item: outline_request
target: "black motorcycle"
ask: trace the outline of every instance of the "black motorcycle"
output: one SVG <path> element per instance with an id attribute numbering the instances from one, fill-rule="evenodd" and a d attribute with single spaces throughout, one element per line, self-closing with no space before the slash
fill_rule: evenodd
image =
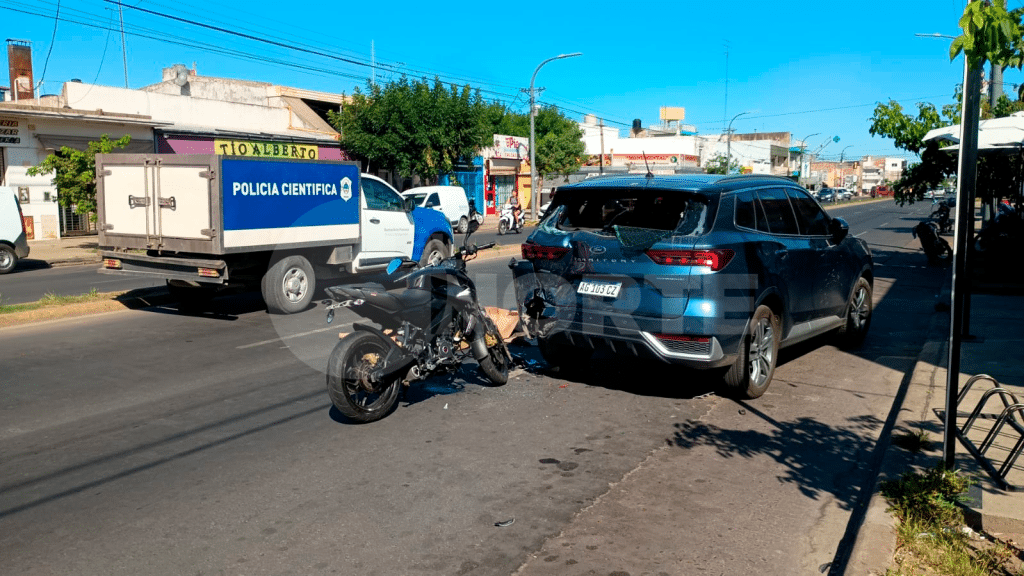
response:
<path id="1" fill-rule="evenodd" d="M 466 261 L 472 259 L 479 250 L 493 247 L 494 243 L 477 246 L 468 243 L 469 237 L 480 225 L 473 219 L 462 246 L 450 257 L 434 265 L 416 269 L 396 280 L 407 282 L 404 290 L 389 292 L 379 283 L 340 285 L 325 289 L 332 300 L 327 302 L 327 323 L 331 323 L 336 308 L 348 308 L 379 325 L 380 329 L 364 324 L 355 324 L 352 332 L 340 340 L 329 357 L 327 372 L 327 387 L 332 403 L 343 414 L 356 422 L 372 422 L 385 417 L 396 406 L 401 386 L 436 375 L 455 372 L 470 355 L 475 359 L 485 377 L 495 386 L 505 385 L 512 358 L 494 322 L 480 305 L 475 285 L 466 272 Z M 394 259 L 388 267 L 388 274 L 393 275 L 398 269 L 416 266 L 411 260 Z"/>
<path id="2" fill-rule="evenodd" d="M 979 231 L 975 237 L 973 246 L 975 253 L 986 256 L 990 255 L 997 258 L 1004 255 L 1011 250 L 1017 250 L 1024 240 L 1024 220 L 1013 206 L 1004 200 L 998 204 L 997 211 L 991 222 Z"/>
<path id="3" fill-rule="evenodd" d="M 923 221 L 916 226 L 912 231 L 912 235 L 920 240 L 923 249 L 930 263 L 935 264 L 945 264 L 950 262 L 953 256 L 953 252 L 949 244 L 944 239 L 939 236 L 939 227 L 934 221 Z"/>
<path id="4" fill-rule="evenodd" d="M 943 202 L 937 204 L 937 206 L 930 216 L 938 227 L 940 234 L 944 234 L 952 231 L 954 226 L 955 222 L 951 215 L 951 208 L 947 203 Z"/>

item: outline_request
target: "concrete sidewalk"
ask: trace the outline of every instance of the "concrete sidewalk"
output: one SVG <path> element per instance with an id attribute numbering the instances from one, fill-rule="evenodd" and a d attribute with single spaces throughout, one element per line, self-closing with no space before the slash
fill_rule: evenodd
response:
<path id="1" fill-rule="evenodd" d="M 100 254 L 97 235 L 85 235 L 87 236 L 68 237 L 57 239 L 29 240 L 30 253 L 18 267 L 51 267 L 100 262 Z"/>
<path id="2" fill-rule="evenodd" d="M 927 340 L 918 358 L 892 435 L 865 519 L 858 533 L 845 575 L 883 575 L 891 563 L 896 545 L 895 521 L 887 511 L 888 504 L 878 491 L 880 482 L 895 479 L 910 469 L 925 470 L 941 463 L 949 352 L 949 312 L 942 303 L 949 302 L 950 288 L 946 287 L 939 301 L 940 310 L 931 323 Z M 975 338 L 964 340 L 961 347 L 960 391 L 973 375 L 988 374 L 1020 401 L 1024 402 L 1024 374 L 1018 353 L 1024 343 L 1024 337 L 1020 330 L 1024 323 L 1024 292 L 993 294 L 975 294 L 971 297 L 970 332 Z M 959 440 L 956 445 L 956 468 L 974 478 L 965 506 L 965 514 L 972 527 L 1002 539 L 1024 543 L 1024 491 L 1002 490 Z M 966 436 L 978 447 L 992 428 L 1004 407 L 997 397 L 992 397 Z M 1020 436 L 1009 426 L 1004 426 L 986 456 L 997 470 L 1001 467 Z M 957 426 L 962 428 L 986 391 L 994 387 L 993 381 L 975 382 L 958 407 Z M 932 442 L 930 449 L 915 454 L 899 447 L 891 440 L 902 435 L 914 435 L 924 431 Z M 1024 490 L 1024 458 L 1020 458 L 1005 476 L 1006 482 Z M 1018 413 L 1017 421 L 1024 424 L 1024 414 Z"/>

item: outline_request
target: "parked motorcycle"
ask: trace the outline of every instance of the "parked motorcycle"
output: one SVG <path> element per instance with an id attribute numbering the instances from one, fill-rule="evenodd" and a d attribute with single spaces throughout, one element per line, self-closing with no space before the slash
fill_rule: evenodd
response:
<path id="1" fill-rule="evenodd" d="M 1008 201 L 999 202 L 996 214 L 990 223 L 979 231 L 974 240 L 974 251 L 979 254 L 1010 249 L 1017 249 L 1024 240 L 1024 221 L 1016 209 Z"/>
<path id="2" fill-rule="evenodd" d="M 466 262 L 474 257 L 479 250 L 493 247 L 494 243 L 477 246 L 468 243 L 469 237 L 480 225 L 473 219 L 463 245 L 451 256 L 436 264 L 416 269 L 396 280 L 405 280 L 407 288 L 393 293 L 387 292 L 382 284 L 372 283 L 341 285 L 327 288 L 327 323 L 332 322 L 336 308 L 348 308 L 382 327 L 378 329 L 366 324 L 355 324 L 352 332 L 339 341 L 328 360 L 327 387 L 332 403 L 344 415 L 357 422 L 372 422 L 387 416 L 396 405 L 401 387 L 436 375 L 455 372 L 467 358 L 473 357 L 486 378 L 495 386 L 505 385 L 512 358 L 495 324 L 480 305 L 475 285 L 466 272 Z M 415 267 L 411 260 L 394 259 L 388 267 L 388 274 L 393 275 L 398 269 Z"/>
<path id="3" fill-rule="evenodd" d="M 951 209 L 949 205 L 943 202 L 944 203 L 937 203 L 935 209 L 930 216 L 938 227 L 940 234 L 951 232 L 956 221 L 951 216 Z"/>
<path id="4" fill-rule="evenodd" d="M 518 218 L 515 226 L 513 226 L 513 211 L 509 206 L 503 207 L 499 216 L 498 229 L 498 234 L 501 235 L 505 234 L 514 229 L 515 232 L 521 232 L 524 226 L 524 211 L 520 209 L 518 214 Z"/>
<path id="5" fill-rule="evenodd" d="M 951 247 L 944 239 L 939 236 L 939 227 L 935 222 L 929 221 L 921 221 L 912 231 L 912 235 L 920 240 L 923 249 L 930 263 L 937 264 L 942 264 L 949 263 L 952 259 L 953 253 Z"/>

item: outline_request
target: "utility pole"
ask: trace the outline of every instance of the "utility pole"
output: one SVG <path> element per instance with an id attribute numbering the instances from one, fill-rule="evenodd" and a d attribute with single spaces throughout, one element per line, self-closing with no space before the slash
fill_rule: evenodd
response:
<path id="1" fill-rule="evenodd" d="M 122 48 L 125 83 L 125 88 L 129 88 L 127 64 L 126 44 L 124 28 L 122 5 L 119 0 L 118 5 Z"/>
<path id="2" fill-rule="evenodd" d="M 603 175 L 603 167 L 604 147 L 603 118 L 599 119 L 600 139 L 600 146 L 599 169 L 599 173 Z"/>

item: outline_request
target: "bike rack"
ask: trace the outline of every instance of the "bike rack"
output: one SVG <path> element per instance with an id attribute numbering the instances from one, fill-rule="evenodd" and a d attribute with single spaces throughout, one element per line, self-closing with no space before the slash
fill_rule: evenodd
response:
<path id="1" fill-rule="evenodd" d="M 957 407 L 958 411 L 967 394 L 976 382 L 984 380 L 992 383 L 993 387 L 985 391 L 978 403 L 962 426 L 956 430 L 958 438 L 976 460 L 1002 489 L 1010 491 L 1024 490 L 1024 487 L 1012 485 L 1006 481 L 1006 477 L 1018 458 L 1024 450 L 1024 423 L 1020 420 L 1024 413 L 1024 404 L 1011 392 L 1005 388 L 992 376 L 983 374 L 971 377 L 957 396 Z M 1017 440 L 1006 458 L 998 469 L 986 455 L 1003 429 L 1008 423 L 1017 436 Z M 977 445 L 967 437 L 973 426 L 978 423 L 979 418 L 987 420 L 994 420 L 994 424 L 981 443 Z M 998 397 L 1004 406 L 998 416 L 994 413 L 982 413 L 986 405 L 992 397 Z"/>

